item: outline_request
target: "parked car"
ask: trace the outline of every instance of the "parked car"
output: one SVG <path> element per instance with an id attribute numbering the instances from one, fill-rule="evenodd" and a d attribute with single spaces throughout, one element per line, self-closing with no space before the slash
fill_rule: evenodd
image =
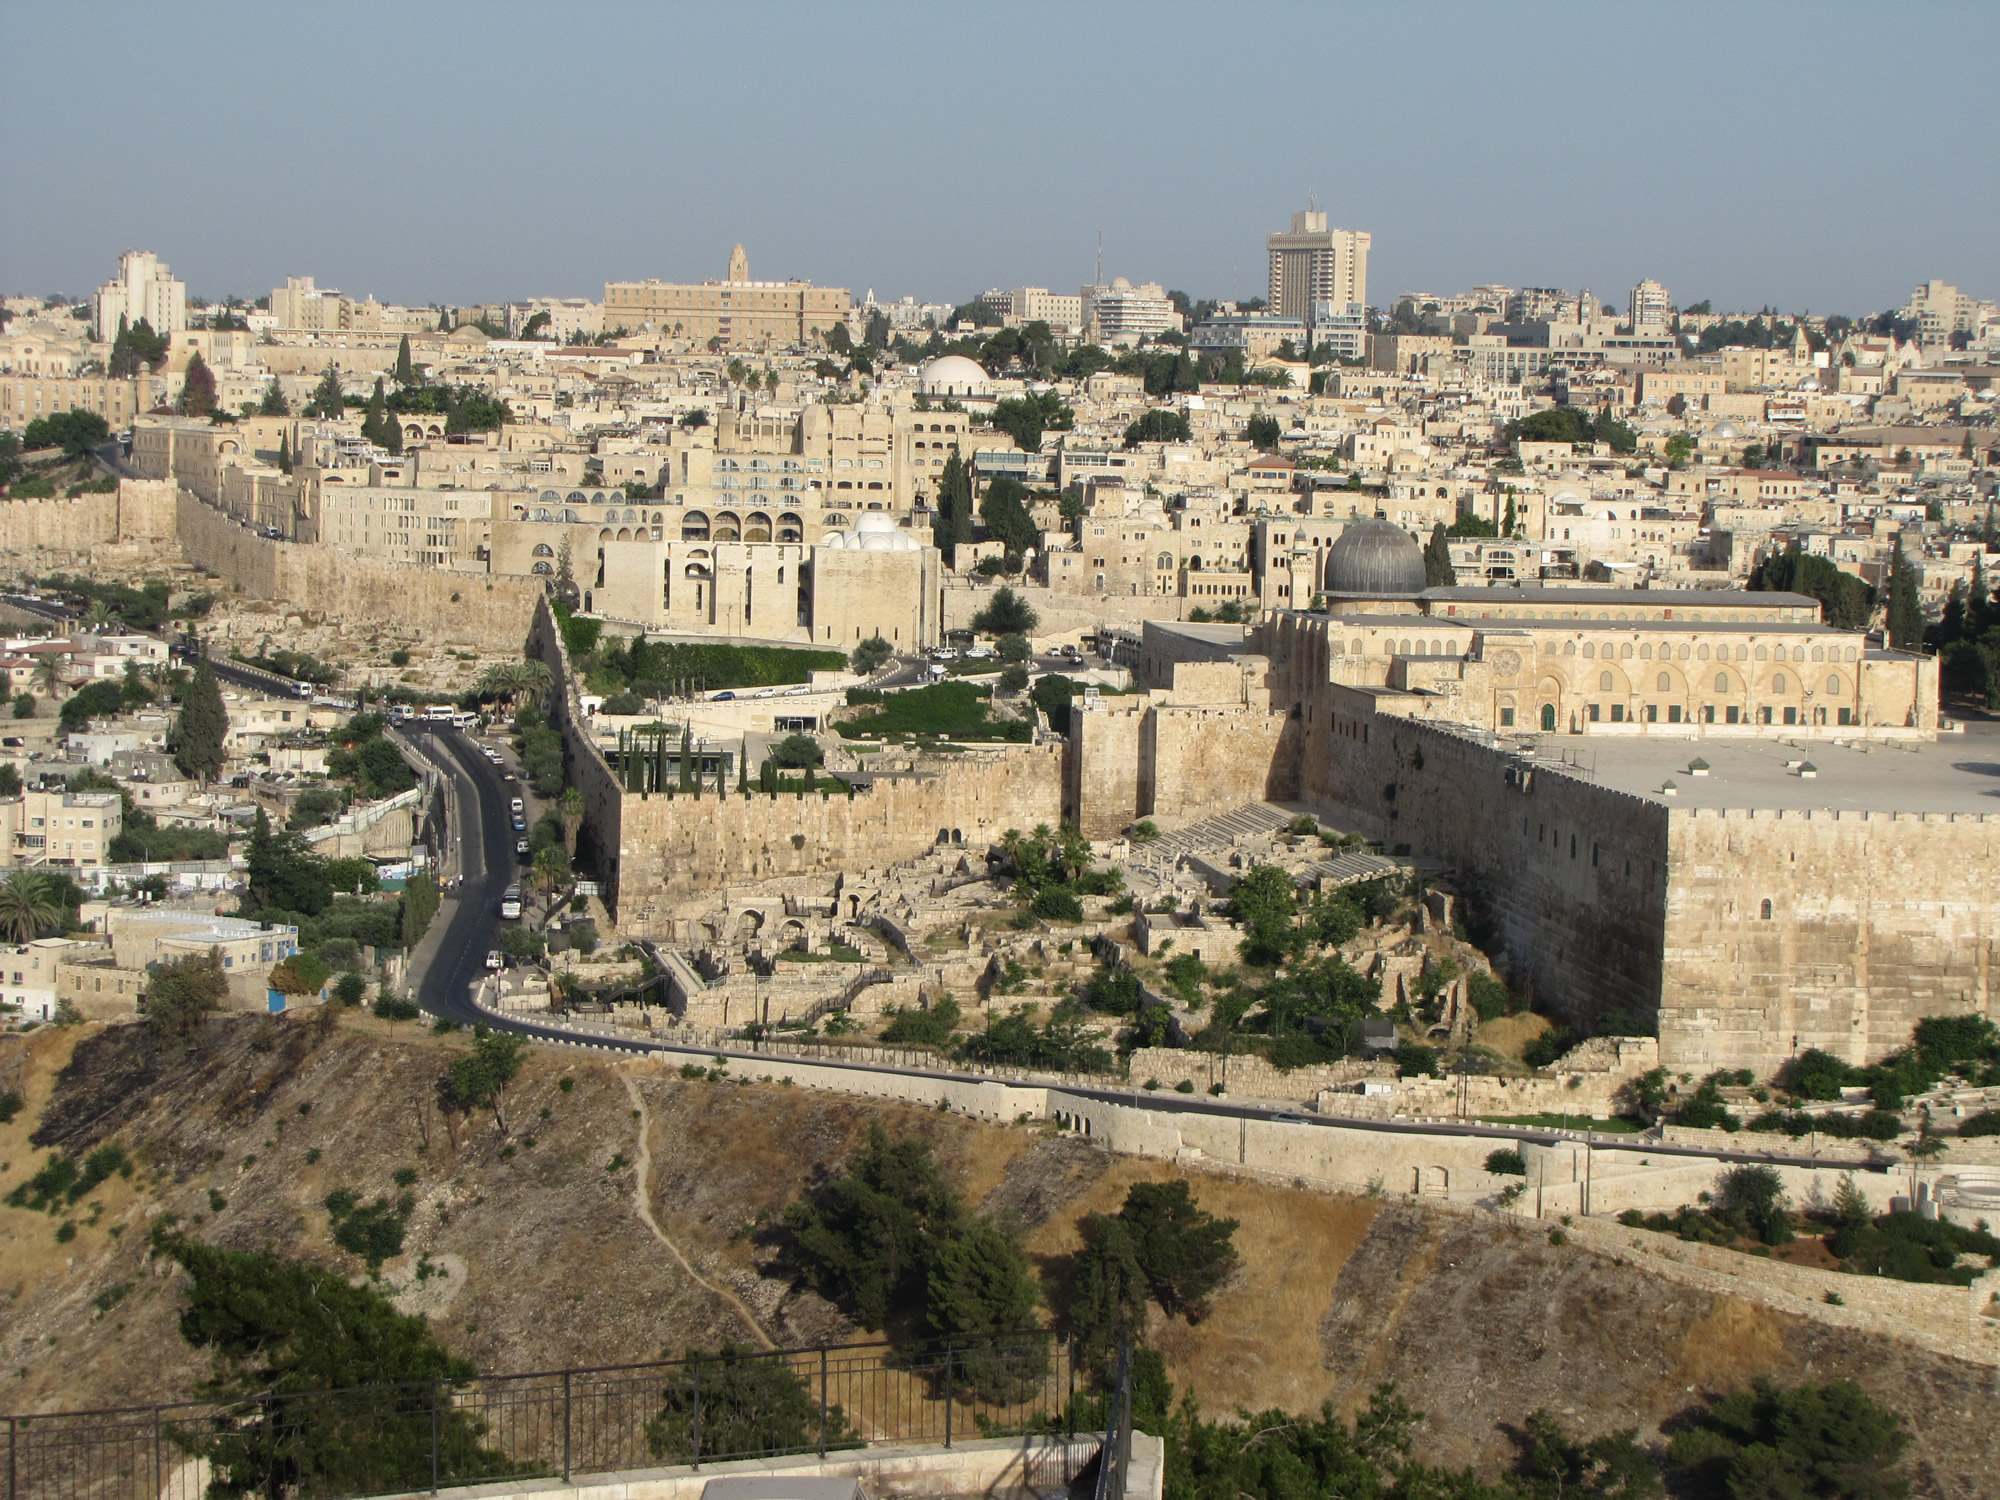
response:
<path id="1" fill-rule="evenodd" d="M 713 695 L 710 701 L 717 702 L 734 701 L 737 696 L 735 692 L 724 690 Z"/>
<path id="2" fill-rule="evenodd" d="M 486 956 L 485 965 L 488 970 L 498 971 L 504 967 L 504 958 L 499 950 L 490 950 Z"/>
<path id="3" fill-rule="evenodd" d="M 517 855 L 525 857 L 530 851 L 530 840 L 525 836 L 517 837 L 515 848 Z"/>

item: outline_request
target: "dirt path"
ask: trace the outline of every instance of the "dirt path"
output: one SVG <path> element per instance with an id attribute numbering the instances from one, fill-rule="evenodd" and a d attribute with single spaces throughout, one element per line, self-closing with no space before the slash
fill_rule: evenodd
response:
<path id="1" fill-rule="evenodd" d="M 650 1179 L 651 1157 L 649 1142 L 650 1114 L 631 1072 L 620 1069 L 620 1076 L 638 1116 L 637 1155 L 633 1199 L 637 1214 L 650 1232 L 669 1252 L 695 1282 L 731 1306 L 747 1326 L 763 1350 L 774 1350 L 776 1346 L 745 1303 L 729 1288 L 706 1279 L 694 1268 L 679 1248 L 659 1227 L 650 1206 Z"/>

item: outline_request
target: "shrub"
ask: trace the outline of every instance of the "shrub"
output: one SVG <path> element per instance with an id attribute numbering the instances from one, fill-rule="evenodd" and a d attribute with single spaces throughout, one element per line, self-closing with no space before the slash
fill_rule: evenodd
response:
<path id="1" fill-rule="evenodd" d="M 1034 915 L 1048 921 L 1063 922 L 1080 922 L 1083 918 L 1082 907 L 1075 893 L 1063 887 L 1051 885 L 1043 888 L 1034 898 L 1031 908 Z"/>
<path id="2" fill-rule="evenodd" d="M 1958 1134 L 1963 1137 L 1988 1136 L 2000 1135 L 2000 1110 L 1988 1109 L 1970 1116 L 1961 1122 L 1958 1129 Z"/>
<path id="3" fill-rule="evenodd" d="M 1841 1059 L 1818 1049 L 1808 1049 L 1793 1060 L 1784 1072 L 1783 1083 L 1789 1092 L 1807 1098 L 1819 1100 L 1837 1100 L 1854 1070 Z"/>
<path id="4" fill-rule="evenodd" d="M 883 1041 L 893 1044 L 912 1044 L 942 1046 L 948 1042 L 961 1016 L 960 1006 L 947 994 L 924 1009 L 897 1009 L 892 1011 L 890 1021 L 881 1034 Z"/>
<path id="5" fill-rule="evenodd" d="M 1432 1076 L 1443 1077 L 1438 1049 L 1409 1040 L 1398 1040 L 1396 1051 L 1397 1068 L 1400 1077 Z"/>
<path id="6" fill-rule="evenodd" d="M 1526 1176 L 1525 1160 L 1518 1149 L 1502 1148 L 1489 1153 L 1484 1164 L 1486 1172 L 1498 1175 Z"/>
<path id="7" fill-rule="evenodd" d="M 1551 1066 L 1574 1047 L 1578 1039 L 1572 1029 L 1565 1025 L 1556 1024 L 1524 1045 L 1523 1060 L 1531 1068 L 1543 1068 Z"/>

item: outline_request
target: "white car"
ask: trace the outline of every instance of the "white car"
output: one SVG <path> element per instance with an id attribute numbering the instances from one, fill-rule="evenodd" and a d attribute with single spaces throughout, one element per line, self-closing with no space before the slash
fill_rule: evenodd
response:
<path id="1" fill-rule="evenodd" d="M 965 654 L 968 659 L 984 660 L 993 658 L 996 654 L 992 649 L 984 646 L 974 646 L 967 649 Z"/>
<path id="2" fill-rule="evenodd" d="M 504 967 L 504 958 L 499 950 L 489 950 L 484 964 L 488 970 L 497 971 Z"/>

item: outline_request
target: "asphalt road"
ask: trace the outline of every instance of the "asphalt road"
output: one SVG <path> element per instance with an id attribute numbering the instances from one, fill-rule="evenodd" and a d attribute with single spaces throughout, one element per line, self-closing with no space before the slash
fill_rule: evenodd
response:
<path id="1" fill-rule="evenodd" d="M 454 727 L 413 721 L 401 727 L 413 745 L 451 780 L 456 789 L 461 882 L 442 912 L 444 931 L 420 980 L 416 998 L 425 1012 L 469 1024 L 486 1018 L 471 1005 L 469 987 L 485 973 L 486 954 L 496 946 L 500 899 L 507 886 L 520 879 L 509 812 L 511 793 L 498 770 Z"/>

